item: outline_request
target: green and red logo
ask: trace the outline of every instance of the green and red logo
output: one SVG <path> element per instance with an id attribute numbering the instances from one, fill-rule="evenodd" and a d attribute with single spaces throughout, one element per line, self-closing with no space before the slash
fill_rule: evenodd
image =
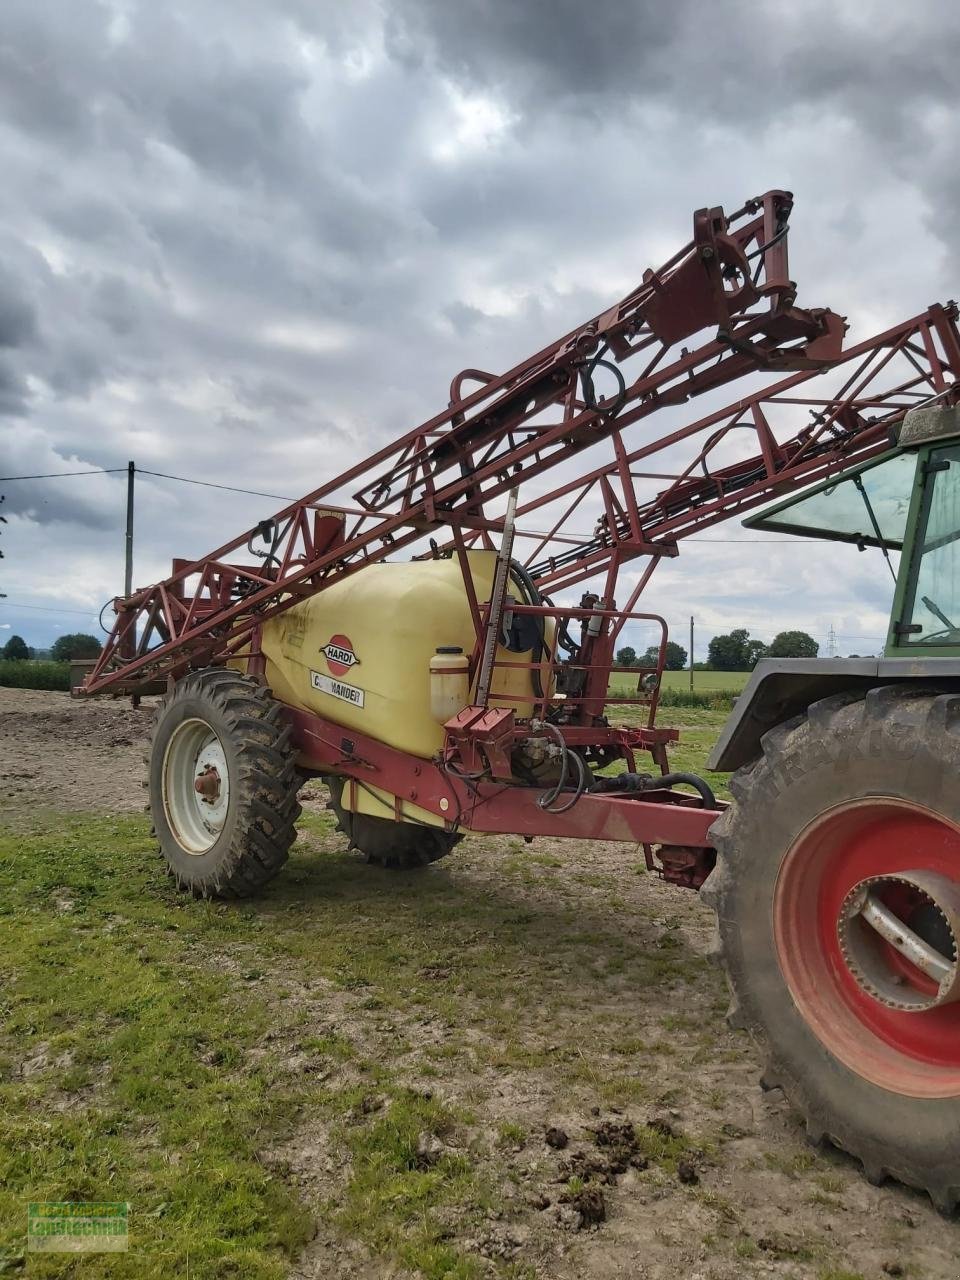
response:
<path id="1" fill-rule="evenodd" d="M 359 662 L 349 638 L 341 634 L 336 634 L 320 650 L 324 655 L 331 671 L 335 675 L 342 676 L 348 673 L 351 667 Z"/>

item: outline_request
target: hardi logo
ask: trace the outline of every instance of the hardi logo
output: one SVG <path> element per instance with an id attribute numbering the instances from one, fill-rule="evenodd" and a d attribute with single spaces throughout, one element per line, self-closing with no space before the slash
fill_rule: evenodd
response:
<path id="1" fill-rule="evenodd" d="M 359 660 L 353 650 L 351 641 L 345 635 L 337 634 L 332 637 L 328 643 L 320 648 L 320 652 L 324 654 L 330 669 L 335 675 L 345 675 L 353 665 L 359 664 Z"/>

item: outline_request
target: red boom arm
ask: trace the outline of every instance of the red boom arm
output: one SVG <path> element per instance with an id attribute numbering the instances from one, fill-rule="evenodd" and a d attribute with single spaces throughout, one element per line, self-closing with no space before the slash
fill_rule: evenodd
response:
<path id="1" fill-rule="evenodd" d="M 83 692 L 99 692 L 119 683 L 132 690 L 149 680 L 226 658 L 240 650 L 262 621 L 345 576 L 447 525 L 458 547 L 499 525 L 484 514 L 484 504 L 592 445 L 612 440 L 615 462 L 594 477 L 610 506 L 606 526 L 610 545 L 581 549 L 570 582 L 634 555 L 670 553 L 671 519 L 647 521 L 630 498 L 613 503 L 610 473 L 629 481 L 629 468 L 643 449 L 627 454 L 620 432 L 640 419 L 757 370 L 816 371 L 840 359 L 844 320 L 831 311 L 798 309 L 787 266 L 786 230 L 793 197 L 773 190 L 726 217 L 718 207 L 695 214 L 693 240 L 620 302 L 499 377 L 468 369 L 453 380 L 449 408 L 385 449 L 198 561 L 180 563 L 169 579 L 114 602 L 118 619 Z M 692 351 L 677 344 L 713 325 L 717 334 Z M 595 376 L 602 368 L 618 388 L 607 399 L 596 392 Z M 245 547 L 261 563 L 238 565 L 230 557 Z M 633 359 L 638 373 L 631 382 L 622 370 Z M 352 505 L 344 506 L 337 495 L 352 493 Z M 529 511 L 564 489 L 526 506 Z M 481 384 L 464 395 L 465 382 Z"/>

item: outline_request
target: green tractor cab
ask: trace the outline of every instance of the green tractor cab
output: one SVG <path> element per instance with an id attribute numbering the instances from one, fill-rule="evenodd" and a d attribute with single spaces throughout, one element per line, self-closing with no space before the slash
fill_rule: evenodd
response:
<path id="1" fill-rule="evenodd" d="M 708 767 L 719 770 L 738 769 L 756 755 L 763 733 L 821 698 L 844 689 L 865 690 L 880 683 L 922 679 L 942 681 L 944 689 L 960 689 L 960 409 L 955 406 L 929 406 L 913 410 L 904 417 L 895 447 L 888 452 L 743 521 L 745 528 L 853 544 L 862 549 L 879 548 L 896 583 L 884 654 L 881 658 L 763 660 L 757 665 L 711 756 Z M 899 570 L 894 569 L 890 552 L 899 553 Z"/>
<path id="2" fill-rule="evenodd" d="M 915 409 L 905 417 L 894 450 L 812 490 L 744 521 L 748 527 L 879 548 L 890 564 L 889 551 L 902 553 L 885 652 L 888 657 L 915 655 L 960 656 L 960 419 L 956 406 Z"/>

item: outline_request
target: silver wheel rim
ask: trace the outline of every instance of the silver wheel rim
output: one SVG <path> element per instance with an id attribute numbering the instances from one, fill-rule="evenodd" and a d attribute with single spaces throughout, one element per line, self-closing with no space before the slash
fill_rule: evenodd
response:
<path id="1" fill-rule="evenodd" d="M 166 747 L 162 768 L 162 794 L 164 810 L 169 828 L 182 849 L 190 855 L 200 856 L 208 852 L 220 837 L 225 823 L 229 805 L 230 784 L 225 752 L 218 736 L 206 722 L 200 719 L 189 719 L 177 726 Z"/>

